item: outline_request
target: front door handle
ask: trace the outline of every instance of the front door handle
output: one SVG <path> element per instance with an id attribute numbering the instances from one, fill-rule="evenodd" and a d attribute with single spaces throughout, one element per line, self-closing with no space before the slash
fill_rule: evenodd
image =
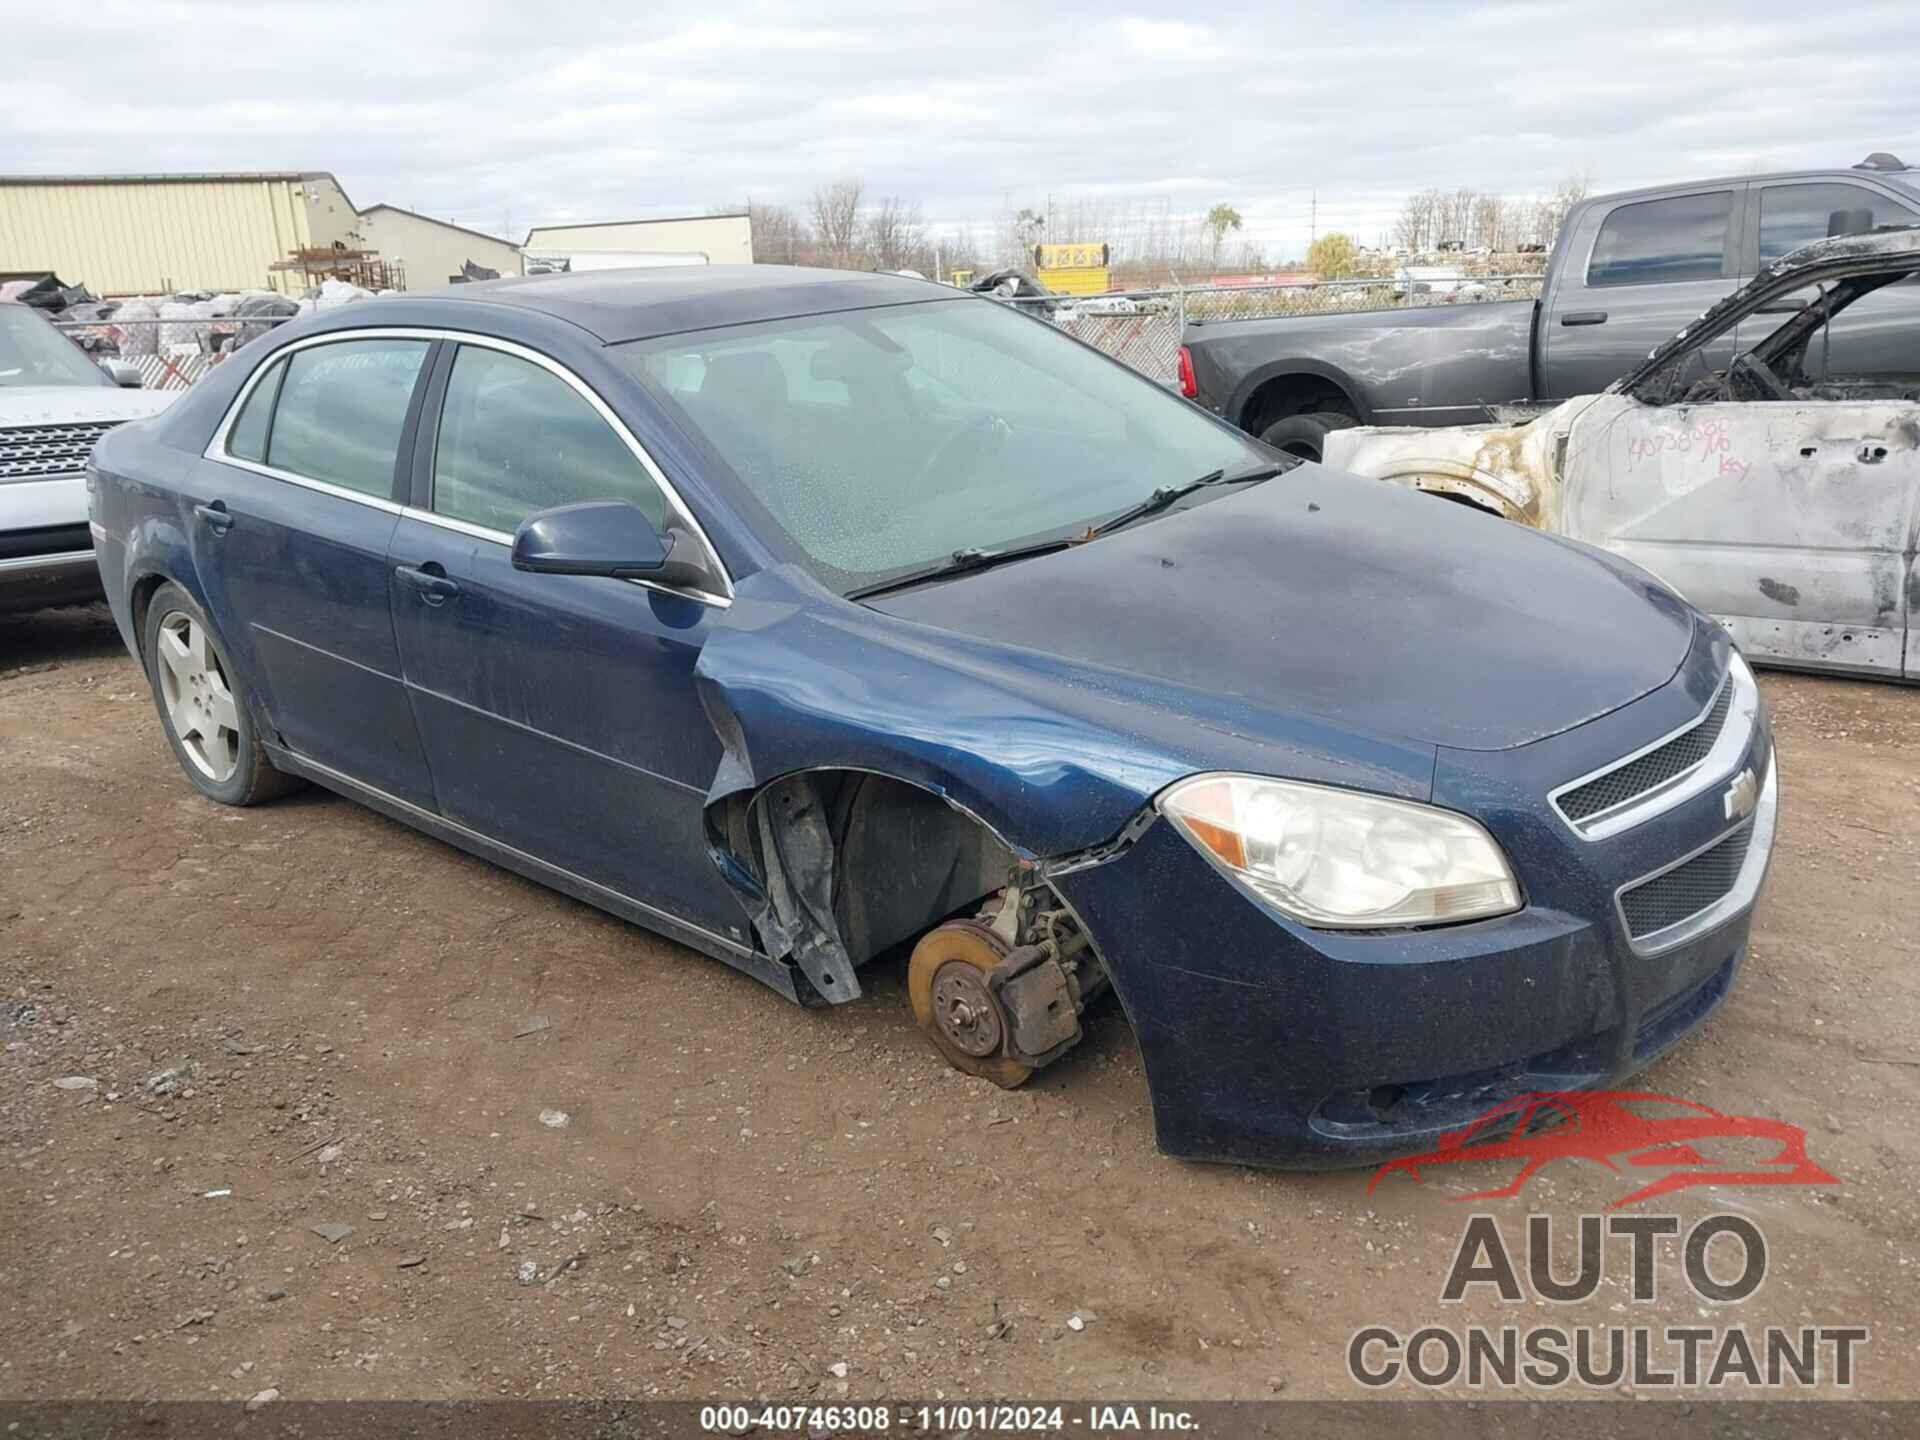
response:
<path id="1" fill-rule="evenodd" d="M 444 571 L 437 562 L 429 562 L 424 566 L 416 568 L 404 566 L 396 567 L 395 574 L 403 582 L 420 594 L 426 604 L 437 606 L 459 595 L 459 585 L 446 578 Z"/>
<path id="2" fill-rule="evenodd" d="M 1562 314 L 1560 323 L 1566 327 L 1598 325 L 1606 322 L 1608 315 L 1606 311 L 1579 311 Z"/>
<path id="3" fill-rule="evenodd" d="M 234 518 L 228 511 L 223 501 L 215 500 L 209 503 L 195 505 L 193 513 L 217 536 L 223 535 L 234 525 Z"/>

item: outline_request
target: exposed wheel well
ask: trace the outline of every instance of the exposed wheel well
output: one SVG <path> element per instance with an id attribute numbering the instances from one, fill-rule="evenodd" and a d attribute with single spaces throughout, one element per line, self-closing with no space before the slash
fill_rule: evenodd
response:
<path id="1" fill-rule="evenodd" d="M 1344 389 L 1335 382 L 1317 374 L 1294 373 L 1270 377 L 1256 388 L 1243 408 L 1238 423 L 1243 430 L 1257 436 L 1277 421 L 1293 415 L 1330 412 L 1361 418 L 1358 407 Z"/>
<path id="2" fill-rule="evenodd" d="M 778 958 L 793 958 L 821 997 L 837 1003 L 860 993 L 852 969 L 956 914 L 971 913 L 981 900 L 1007 884 L 1022 860 L 984 824 L 932 791 L 892 777 L 847 768 L 790 773 L 750 794 L 731 797 L 716 820 L 727 848 L 765 890 L 766 902 L 754 918 L 763 943 Z"/>
<path id="3" fill-rule="evenodd" d="M 1461 488 L 1458 481 L 1416 478 L 1412 486 L 1423 494 L 1439 500 L 1450 502 L 1501 519 L 1509 518 L 1497 499 L 1476 488 Z"/>

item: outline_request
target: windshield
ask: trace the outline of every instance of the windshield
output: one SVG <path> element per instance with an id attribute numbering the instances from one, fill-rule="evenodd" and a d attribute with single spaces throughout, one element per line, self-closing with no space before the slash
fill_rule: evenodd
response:
<path id="1" fill-rule="evenodd" d="M 1270 453 L 1151 382 L 1063 336 L 1050 325 L 988 300 L 956 300 L 847 312 L 690 333 L 626 345 L 614 351 L 736 481 L 741 493 L 822 581 L 843 592 L 927 566 L 960 552 L 1079 532 L 1166 487 L 1272 460 Z"/>
<path id="2" fill-rule="evenodd" d="M 108 385 L 112 383 L 94 362 L 31 307 L 9 303 L 0 305 L 0 387 L 59 385 Z"/>

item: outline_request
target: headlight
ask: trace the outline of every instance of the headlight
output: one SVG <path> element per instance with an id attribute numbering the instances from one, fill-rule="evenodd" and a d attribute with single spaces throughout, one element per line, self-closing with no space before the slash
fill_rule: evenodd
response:
<path id="1" fill-rule="evenodd" d="M 1453 922 L 1506 913 L 1520 908 L 1519 888 L 1500 849 L 1483 828 L 1465 816 L 1428 806 L 1318 785 L 1235 774 L 1205 774 L 1179 782 L 1158 796 L 1157 806 L 1189 840 L 1233 878 L 1294 919 L 1322 928 L 1368 928 Z"/>

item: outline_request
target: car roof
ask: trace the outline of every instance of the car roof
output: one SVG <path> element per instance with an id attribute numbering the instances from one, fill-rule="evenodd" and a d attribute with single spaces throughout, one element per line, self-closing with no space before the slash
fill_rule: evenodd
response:
<path id="1" fill-rule="evenodd" d="M 485 303 L 536 312 L 571 323 L 610 344 L 712 328 L 866 308 L 966 298 L 951 287 L 903 276 L 773 265 L 694 265 L 609 270 L 509 278 L 406 292 L 406 301 Z"/>
<path id="2" fill-rule="evenodd" d="M 1878 181 L 1911 196 L 1920 196 L 1920 173 L 1912 169 L 1888 170 L 1841 166 L 1808 170 L 1760 173 L 1661 183 L 1588 196 L 1582 203 L 1589 206 L 1660 197 L 1674 194 L 1782 182 L 1824 183 L 1843 182 L 1871 184 Z"/>

